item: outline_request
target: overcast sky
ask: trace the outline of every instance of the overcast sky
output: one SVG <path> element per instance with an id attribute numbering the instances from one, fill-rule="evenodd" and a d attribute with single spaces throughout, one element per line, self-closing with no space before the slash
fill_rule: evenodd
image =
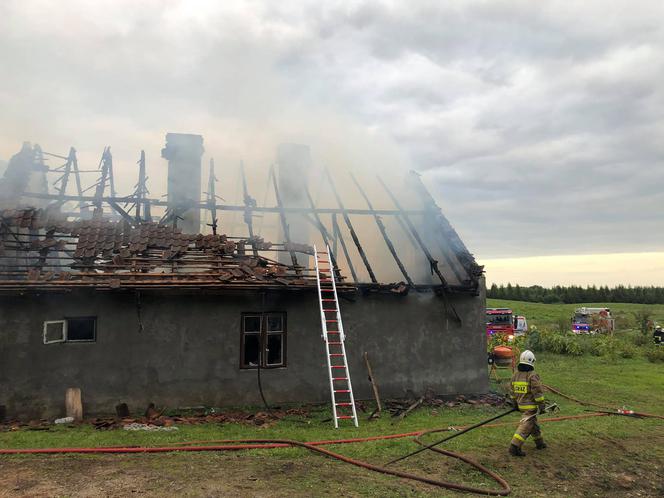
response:
<path id="1" fill-rule="evenodd" d="M 141 147 L 147 150 L 154 182 L 161 181 L 154 168 L 164 168 L 159 153 L 167 130 L 204 134 L 207 151 L 229 164 L 241 158 L 263 164 L 273 159 L 275 143 L 290 141 L 312 144 L 314 159 L 380 168 L 419 169 L 450 220 L 479 259 L 570 254 L 664 252 L 664 1 L 628 1 L 509 1 L 309 2 L 52 1 L 0 0 L 0 159 L 7 159 L 27 140 L 40 143 L 44 149 L 63 154 L 71 144 L 94 163 L 105 145 L 111 145 L 122 168 L 132 172 Z M 136 180 L 127 174 L 126 189 Z"/>

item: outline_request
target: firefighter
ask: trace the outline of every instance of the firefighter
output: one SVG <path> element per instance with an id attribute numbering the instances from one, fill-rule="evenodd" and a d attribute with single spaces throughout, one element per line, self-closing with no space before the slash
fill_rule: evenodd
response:
<path id="1" fill-rule="evenodd" d="M 656 325 L 653 335 L 653 339 L 655 344 L 659 346 L 664 346 L 664 331 L 660 325 Z"/>
<path id="2" fill-rule="evenodd" d="M 543 449 L 547 447 L 543 439 L 541 431 L 537 421 L 537 414 L 545 412 L 545 404 L 541 381 L 539 375 L 534 372 L 535 356 L 531 351 L 527 350 L 520 354 L 519 362 L 511 380 L 511 394 L 513 399 L 522 415 L 520 422 L 513 436 L 509 451 L 512 456 L 525 456 L 522 447 L 528 437 L 532 434 L 537 449 Z"/>

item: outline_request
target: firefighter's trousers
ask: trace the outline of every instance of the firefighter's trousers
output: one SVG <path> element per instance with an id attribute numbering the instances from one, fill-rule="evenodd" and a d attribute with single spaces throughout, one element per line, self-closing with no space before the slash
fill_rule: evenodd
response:
<path id="1" fill-rule="evenodd" d="M 536 442 L 543 441 L 543 439 L 539 424 L 537 422 L 537 409 L 532 410 L 528 410 L 522 413 L 522 417 L 512 439 L 511 444 L 521 447 L 529 436 L 532 435 Z"/>

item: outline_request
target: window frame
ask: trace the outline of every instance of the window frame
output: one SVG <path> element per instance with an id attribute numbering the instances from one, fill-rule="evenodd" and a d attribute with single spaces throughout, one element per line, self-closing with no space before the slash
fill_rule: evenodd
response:
<path id="1" fill-rule="evenodd" d="M 47 345 L 50 344 L 64 343 L 67 339 L 67 320 L 65 319 L 63 320 L 48 320 L 43 322 L 43 344 Z M 47 336 L 48 326 L 54 324 L 62 324 L 62 339 L 51 340 L 47 340 Z"/>
<path id="2" fill-rule="evenodd" d="M 68 343 L 96 343 L 97 335 L 97 316 L 69 316 L 59 320 L 47 320 L 43 321 L 43 344 L 47 345 L 51 344 Z M 93 339 L 70 339 L 68 334 L 69 332 L 69 320 L 84 320 L 87 319 L 93 321 Z M 62 339 L 52 340 L 47 340 L 47 333 L 48 325 L 52 324 L 62 324 L 63 330 Z"/>
<path id="3" fill-rule="evenodd" d="M 240 349 L 239 368 L 243 370 L 251 370 L 259 368 L 264 369 L 287 368 L 287 313 L 283 311 L 267 311 L 265 312 L 244 312 L 241 314 L 240 329 Z M 253 365 L 245 364 L 245 335 L 258 335 L 259 339 L 259 365 Z M 276 364 L 268 364 L 268 337 L 271 335 L 279 335 L 281 338 L 281 361 Z M 260 329 L 257 333 L 256 331 L 245 332 L 245 319 L 248 317 L 260 317 Z M 268 331 L 268 319 L 275 315 L 281 317 L 281 330 L 277 331 Z"/>

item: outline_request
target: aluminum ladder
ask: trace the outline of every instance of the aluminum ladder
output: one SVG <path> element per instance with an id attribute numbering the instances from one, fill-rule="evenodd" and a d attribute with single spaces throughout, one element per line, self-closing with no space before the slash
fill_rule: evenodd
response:
<path id="1" fill-rule="evenodd" d="M 318 251 L 314 244 L 315 264 L 322 331 L 322 335 L 325 345 L 328 370 L 333 414 L 334 426 L 338 428 L 339 420 L 352 420 L 355 427 L 359 426 L 345 348 L 345 338 L 337 294 L 335 273 L 330 254 L 329 245 L 325 251 Z"/>

